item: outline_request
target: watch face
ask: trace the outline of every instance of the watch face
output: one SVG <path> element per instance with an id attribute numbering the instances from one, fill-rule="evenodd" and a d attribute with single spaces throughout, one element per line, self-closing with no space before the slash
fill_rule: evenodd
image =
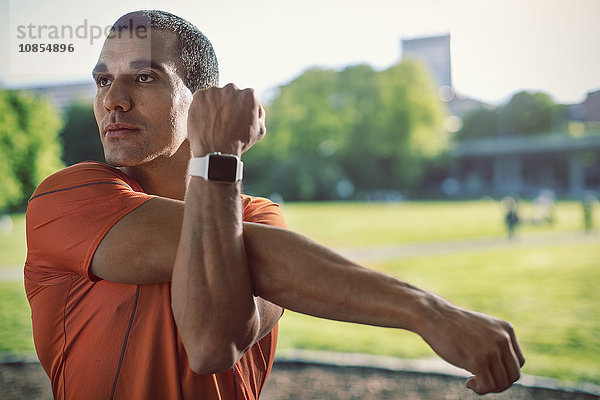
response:
<path id="1" fill-rule="evenodd" d="M 212 154 L 209 160 L 208 177 L 209 180 L 218 181 L 231 182 L 235 182 L 237 173 L 237 159 L 232 156 L 218 155 Z"/>

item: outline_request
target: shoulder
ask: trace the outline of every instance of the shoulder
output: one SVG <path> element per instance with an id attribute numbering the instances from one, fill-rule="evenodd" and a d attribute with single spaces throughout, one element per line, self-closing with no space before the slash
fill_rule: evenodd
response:
<path id="1" fill-rule="evenodd" d="M 40 184 L 28 202 L 26 214 L 26 230 L 28 250 L 27 264 L 31 266 L 43 266 L 52 270 L 79 274 L 85 276 L 90 276 L 88 271 L 91 260 L 96 248 L 105 235 L 117 221 L 152 197 L 142 192 L 138 184 L 120 171 L 105 164 L 94 162 L 83 162 L 58 171 L 47 178 Z"/>
<path id="2" fill-rule="evenodd" d="M 138 184 L 119 170 L 106 164 L 97 162 L 82 162 L 61 170 L 47 177 L 37 188 L 30 199 L 30 201 L 44 195 L 65 191 L 72 189 L 78 189 L 106 183 L 110 183 L 124 186 L 134 191 L 142 191 Z"/>
<path id="3" fill-rule="evenodd" d="M 266 198 L 244 195 L 242 195 L 243 213 L 243 221 L 250 222 L 261 223 L 282 228 L 288 228 L 282 211 L 278 204 Z"/>

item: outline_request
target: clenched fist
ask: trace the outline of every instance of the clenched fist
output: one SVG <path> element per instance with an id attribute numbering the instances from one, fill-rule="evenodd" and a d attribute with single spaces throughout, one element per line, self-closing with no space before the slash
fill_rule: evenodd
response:
<path id="1" fill-rule="evenodd" d="M 450 363 L 471 372 L 474 376 L 467 381 L 467 387 L 481 395 L 492 392 L 501 392 L 510 387 L 520 376 L 520 367 L 524 365 L 525 360 L 512 327 L 509 323 L 487 315 L 473 312 L 456 307 L 432 295 L 432 317 L 427 327 L 420 334 L 437 354 Z"/>
<path id="2" fill-rule="evenodd" d="M 252 89 L 239 90 L 234 84 L 229 84 L 222 88 L 215 87 L 195 92 L 188 116 L 188 135 L 194 156 L 202 156 L 211 152 L 220 152 L 239 156 L 264 136 L 266 132 L 265 121 L 265 112 L 256 97 Z"/>

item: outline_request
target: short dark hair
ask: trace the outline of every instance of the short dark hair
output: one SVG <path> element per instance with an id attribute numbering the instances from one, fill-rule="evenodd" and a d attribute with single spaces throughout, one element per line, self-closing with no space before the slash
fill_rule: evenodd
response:
<path id="1" fill-rule="evenodd" d="M 196 26 L 184 19 L 168 12 L 157 10 L 140 10 L 125 14 L 116 21 L 111 28 L 111 35 L 115 32 L 121 32 L 134 26 L 137 28 L 141 26 L 171 32 L 175 34 L 179 48 L 175 51 L 180 56 L 180 64 L 184 72 L 183 82 L 193 93 L 200 89 L 204 89 L 219 85 L 219 74 L 217 58 L 211 43 L 208 39 Z"/>

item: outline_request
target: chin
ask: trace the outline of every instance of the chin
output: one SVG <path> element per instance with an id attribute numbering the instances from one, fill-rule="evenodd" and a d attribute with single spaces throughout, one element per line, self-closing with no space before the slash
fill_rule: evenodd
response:
<path id="1" fill-rule="evenodd" d="M 106 163 L 114 167 L 132 167 L 140 164 L 141 163 L 135 161 L 135 160 L 124 158 L 126 157 L 113 157 L 106 155 L 105 156 Z"/>
<path id="2" fill-rule="evenodd" d="M 134 167 L 146 163 L 153 157 L 149 157 L 148 154 L 137 154 L 138 152 L 108 151 L 107 152 L 105 148 L 105 152 L 104 152 L 106 163 L 114 167 Z"/>

